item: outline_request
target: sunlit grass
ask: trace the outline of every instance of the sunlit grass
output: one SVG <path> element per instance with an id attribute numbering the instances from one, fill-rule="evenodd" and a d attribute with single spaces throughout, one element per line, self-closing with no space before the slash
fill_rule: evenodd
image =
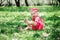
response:
<path id="1" fill-rule="evenodd" d="M 60 8 L 58 7 L 54 9 L 53 7 L 53 10 L 51 10 L 50 8 L 52 8 L 52 6 L 47 6 L 47 7 L 46 6 L 45 7 L 43 7 L 42 6 L 40 7 L 38 6 L 38 8 L 40 9 L 38 13 L 39 13 L 39 15 L 41 18 L 43 18 L 43 22 L 44 22 L 45 26 L 44 26 L 44 30 L 40 31 L 27 30 L 27 31 L 24 31 L 24 30 L 18 30 L 17 26 L 18 27 L 19 24 L 21 26 L 24 28 L 26 25 L 23 20 L 24 20 L 24 18 L 28 18 L 29 20 L 31 20 L 31 15 L 30 15 L 30 12 L 26 10 L 26 11 L 23 11 L 23 12 L 18 9 L 17 9 L 17 11 L 15 10 L 15 8 L 13 8 L 15 11 L 13 11 L 11 12 L 11 10 L 8 7 L 9 11 L 5 10 L 7 7 L 4 9 L 5 11 L 2 10 L 2 11 L 0 11 L 0 32 L 1 34 L 0 34 L 0 38 L 1 40 L 12 40 L 12 39 L 15 39 L 15 38 L 19 40 L 46 40 L 46 37 L 48 39 L 50 37 L 48 34 L 50 34 L 51 35 L 52 32 L 51 31 L 54 31 L 52 29 L 55 29 L 53 28 L 54 25 L 57 26 L 58 28 L 56 30 L 60 30 L 60 26 L 58 27 L 58 25 L 55 25 L 57 23 L 59 24 L 60 21 L 59 18 L 60 18 L 60 10 L 59 9 L 57 10 L 57 8 Z M 41 9 L 44 9 L 44 10 L 41 10 Z M 48 8 L 50 9 L 48 10 Z M 56 9 L 56 11 L 55 10 Z M 1 8 L 1 7 L 0 7 Z M 21 9 L 22 10 L 22 9 Z M 18 10 L 19 10 L 19 11 Z M 50 10 L 50 11 L 49 10 Z M 56 20 L 57 20 L 57 21 Z M 56 22 L 55 21 L 56 21 Z"/>

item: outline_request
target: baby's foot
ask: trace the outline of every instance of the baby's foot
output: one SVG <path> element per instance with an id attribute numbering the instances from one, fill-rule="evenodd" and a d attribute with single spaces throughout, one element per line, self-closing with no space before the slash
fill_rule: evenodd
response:
<path id="1" fill-rule="evenodd" d="M 23 30 L 21 26 L 20 27 L 19 25 L 18 30 Z"/>

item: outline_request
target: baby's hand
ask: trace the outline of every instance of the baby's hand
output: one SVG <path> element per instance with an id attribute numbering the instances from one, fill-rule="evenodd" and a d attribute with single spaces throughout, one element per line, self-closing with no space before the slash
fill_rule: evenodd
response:
<path id="1" fill-rule="evenodd" d="M 24 21 L 25 22 L 27 22 L 29 20 L 25 18 Z"/>

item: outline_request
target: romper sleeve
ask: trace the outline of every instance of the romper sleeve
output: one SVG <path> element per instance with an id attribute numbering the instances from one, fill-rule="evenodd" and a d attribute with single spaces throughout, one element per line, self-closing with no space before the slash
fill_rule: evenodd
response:
<path id="1" fill-rule="evenodd" d="M 38 17 L 37 16 L 35 20 L 36 24 L 36 25 L 39 29 L 43 29 L 44 25 L 42 18 Z"/>

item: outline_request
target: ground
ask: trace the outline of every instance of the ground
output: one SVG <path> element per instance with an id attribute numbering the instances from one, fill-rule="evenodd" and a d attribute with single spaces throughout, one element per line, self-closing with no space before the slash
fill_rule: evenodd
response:
<path id="1" fill-rule="evenodd" d="M 27 11 L 24 11 L 22 12 L 23 11 L 19 12 L 18 10 L 14 12 L 15 11 L 11 12 L 11 10 L 8 8 L 9 10 L 7 10 L 7 8 L 5 8 L 5 9 L 3 8 L 5 10 L 6 9 L 7 11 L 0 10 L 0 33 L 2 33 L 0 34 L 0 38 L 1 40 L 12 40 L 15 39 L 15 38 L 19 40 L 48 40 L 49 39 L 49 40 L 54 40 L 52 39 L 53 37 L 51 38 L 51 35 L 54 28 L 55 28 L 54 24 L 55 25 L 55 23 L 58 23 L 59 22 L 60 23 L 59 17 L 60 18 L 60 11 L 58 7 L 55 7 L 56 8 L 52 7 L 52 6 L 46 7 L 46 10 L 45 7 L 40 8 L 40 10 L 39 10 L 39 15 L 41 18 L 43 18 L 44 23 L 45 25 L 43 30 L 41 30 L 40 31 L 38 30 L 38 31 L 33 31 L 33 30 L 26 30 L 25 32 L 24 30 L 18 30 L 18 25 L 22 26 L 22 28 L 25 28 L 26 27 L 26 24 L 23 21 L 24 18 L 28 18 L 29 20 L 31 20 L 31 15 L 30 15 L 30 12 L 28 10 Z M 57 24 L 58 28 L 56 27 L 57 29 L 56 30 L 60 30 L 60 27 Z M 52 8 L 52 9 L 49 9 L 49 8 Z M 1 9 L 1 7 L 0 8 Z M 44 9 L 42 10 L 42 9 Z M 51 10 L 53 10 L 51 11 Z M 56 17 L 58 17 L 56 18 Z M 38 7 L 39 8 L 39 7 Z M 12 9 L 13 10 L 13 9 Z M 26 10 L 26 9 L 25 9 Z M 41 11 L 40 10 L 41 10 Z M 57 20 L 58 19 L 58 20 Z M 56 21 L 57 20 L 57 21 Z M 58 38 L 59 38 L 59 37 Z"/>

